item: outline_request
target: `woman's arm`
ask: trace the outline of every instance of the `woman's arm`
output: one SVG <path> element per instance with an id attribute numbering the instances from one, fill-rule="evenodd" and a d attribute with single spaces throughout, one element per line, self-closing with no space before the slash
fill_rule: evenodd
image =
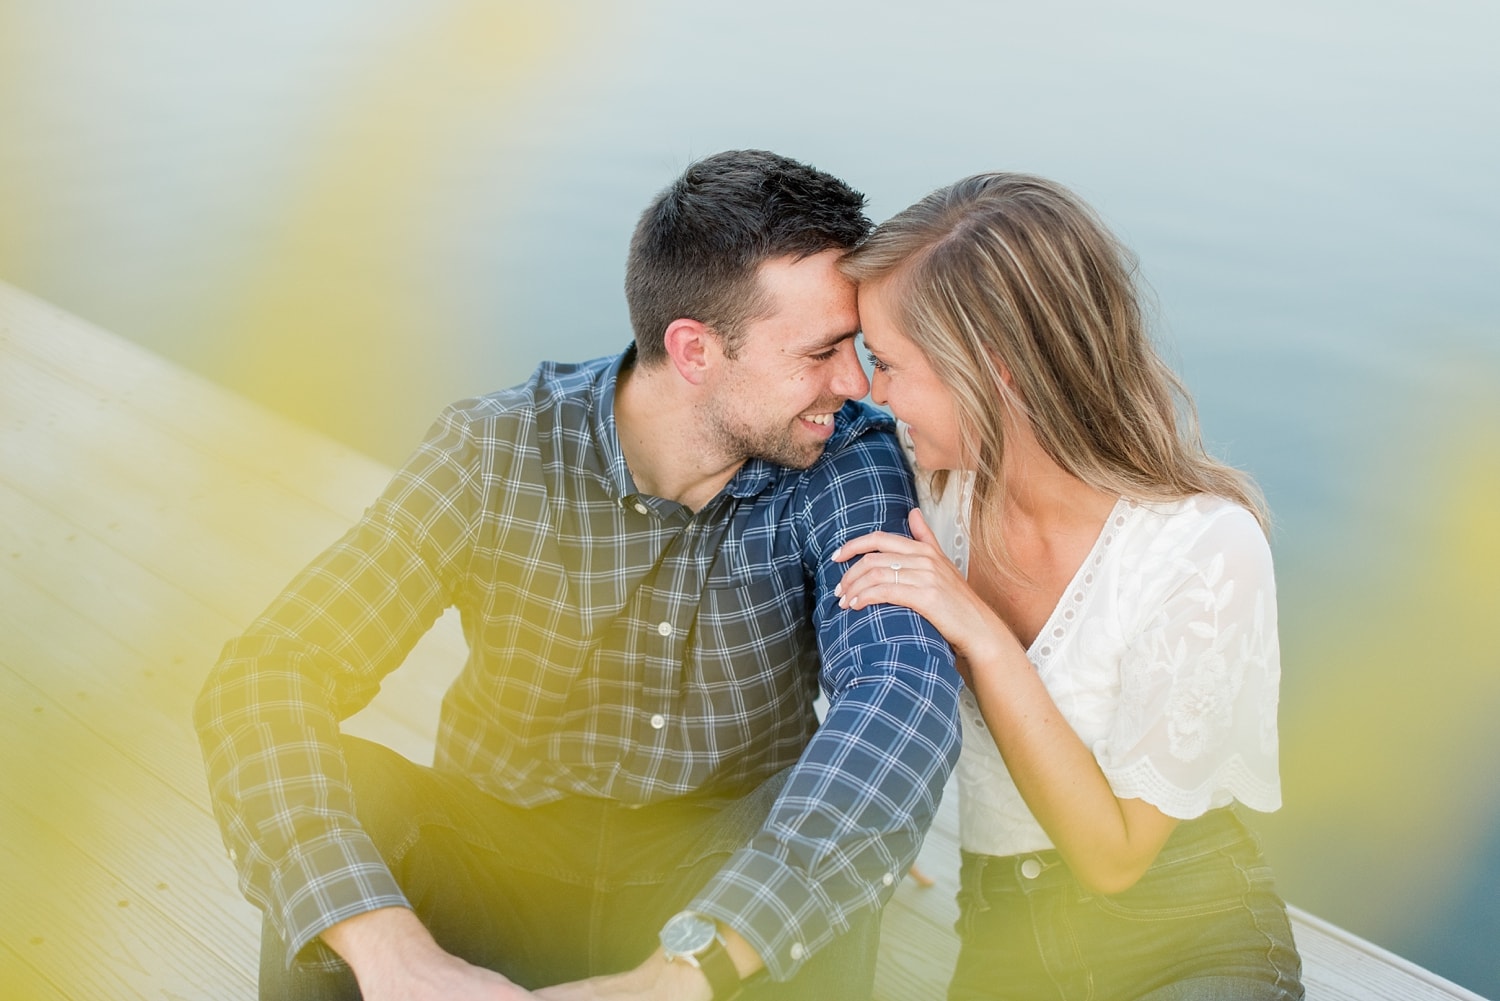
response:
<path id="1" fill-rule="evenodd" d="M 918 509 L 911 514 L 912 539 L 877 532 L 846 543 L 833 558 L 841 563 L 862 556 L 846 573 L 837 593 L 848 608 L 878 602 L 901 604 L 927 617 L 949 640 L 1010 773 L 1026 803 L 1081 883 L 1095 893 L 1117 893 L 1133 885 L 1152 863 L 1178 822 L 1143 800 L 1117 798 L 1093 754 L 1064 717 L 1027 658 L 1025 650 L 1002 618 L 981 599 L 942 551 Z"/>
<path id="2" fill-rule="evenodd" d="M 991 644 L 970 654 L 969 682 L 989 730 L 1024 801 L 1082 885 L 1097 893 L 1114 894 L 1133 886 L 1151 865 L 1178 822 L 1143 800 L 1117 798 L 1094 755 L 1063 715 L 1015 638 L 996 615 L 999 627 Z"/>

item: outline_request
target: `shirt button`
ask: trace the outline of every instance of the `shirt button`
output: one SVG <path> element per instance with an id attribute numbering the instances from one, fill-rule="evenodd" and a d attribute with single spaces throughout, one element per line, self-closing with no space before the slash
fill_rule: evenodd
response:
<path id="1" fill-rule="evenodd" d="M 1042 870 L 1042 866 L 1039 860 L 1035 858 L 1028 858 L 1022 862 L 1020 870 L 1023 877 L 1027 879 L 1034 879 L 1038 877 Z"/>
<path id="2" fill-rule="evenodd" d="M 673 632 L 673 628 L 671 623 L 667 621 L 663 621 L 657 625 L 657 631 L 661 636 L 666 637 L 670 636 Z"/>
<path id="3" fill-rule="evenodd" d="M 637 501 L 634 505 L 634 510 L 638 513 L 643 514 L 647 514 L 647 507 L 641 502 Z"/>
<path id="4" fill-rule="evenodd" d="M 658 713 L 653 715 L 651 718 L 650 723 L 653 729 L 661 730 L 665 726 L 666 719 L 663 715 Z"/>
<path id="5" fill-rule="evenodd" d="M 232 861 L 237 862 L 238 856 L 236 850 L 232 848 L 228 850 L 228 858 Z"/>
<path id="6" fill-rule="evenodd" d="M 882 876 L 882 884 L 888 887 L 894 884 L 895 878 L 893 874 L 888 872 Z"/>
<path id="7" fill-rule="evenodd" d="M 805 956 L 806 952 L 805 948 L 802 943 L 797 942 L 792 944 L 789 951 L 790 955 L 793 960 L 800 960 Z"/>

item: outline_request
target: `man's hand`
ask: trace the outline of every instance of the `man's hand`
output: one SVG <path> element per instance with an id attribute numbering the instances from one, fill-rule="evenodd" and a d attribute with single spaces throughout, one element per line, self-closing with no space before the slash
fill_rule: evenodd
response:
<path id="1" fill-rule="evenodd" d="M 398 906 L 367 912 L 334 925 L 322 933 L 323 940 L 351 965 L 365 1001 L 520 1001 L 534 996 L 496 972 L 472 965 L 442 949 L 412 911 Z"/>
<path id="2" fill-rule="evenodd" d="M 687 962 L 668 962 L 659 948 L 651 957 L 633 970 L 544 988 L 537 991 L 534 996 L 549 1001 L 711 1001 L 711 987 L 704 973 Z"/>

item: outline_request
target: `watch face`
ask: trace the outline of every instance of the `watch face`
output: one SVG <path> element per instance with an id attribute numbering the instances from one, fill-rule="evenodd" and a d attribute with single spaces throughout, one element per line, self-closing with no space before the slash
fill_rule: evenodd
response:
<path id="1" fill-rule="evenodd" d="M 661 931 L 660 938 L 663 948 L 670 956 L 696 956 L 708 948 L 715 940 L 716 926 L 712 920 L 690 912 L 681 912 L 670 919 Z"/>

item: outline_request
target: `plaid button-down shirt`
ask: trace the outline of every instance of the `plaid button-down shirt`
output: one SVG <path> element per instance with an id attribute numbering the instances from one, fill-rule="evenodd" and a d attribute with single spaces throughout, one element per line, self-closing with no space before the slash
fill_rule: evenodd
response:
<path id="1" fill-rule="evenodd" d="M 296 953 L 337 920 L 406 900 L 356 821 L 343 775 L 337 721 L 360 709 L 446 607 L 459 607 L 471 653 L 444 701 L 435 764 L 514 804 L 528 806 L 576 794 L 638 804 L 699 792 L 744 791 L 790 765 L 796 766 L 761 831 L 688 906 L 729 923 L 755 945 L 777 980 L 791 975 L 860 909 L 879 906 L 915 856 L 957 751 L 956 681 L 950 648 L 923 618 L 894 605 L 840 611 L 832 591 L 842 572 L 828 557 L 844 541 L 872 530 L 901 530 L 915 497 L 889 418 L 859 403 L 845 405 L 821 460 L 802 472 L 751 459 L 701 511 L 637 492 L 618 443 L 613 406 L 616 378 L 632 352 L 580 365 L 545 365 L 524 385 L 450 407 L 357 525 L 302 572 L 247 632 L 227 645 L 197 704 L 197 718 L 218 818 L 244 887 Z M 821 728 L 812 709 L 819 679 L 830 706 Z M 321 943 L 309 952 L 332 962 Z"/>

